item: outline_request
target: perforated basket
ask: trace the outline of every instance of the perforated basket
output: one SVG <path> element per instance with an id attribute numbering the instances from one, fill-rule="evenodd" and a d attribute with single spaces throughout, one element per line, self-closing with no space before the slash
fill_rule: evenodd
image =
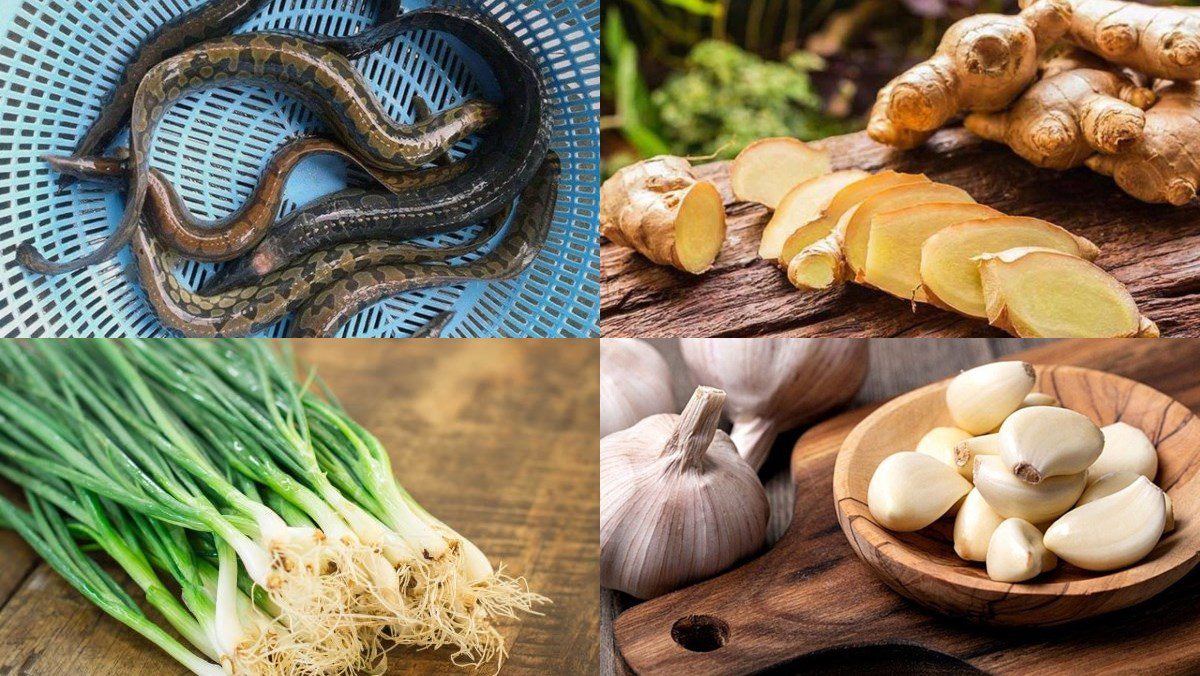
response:
<path id="1" fill-rule="evenodd" d="M 100 96 L 110 88 L 133 49 L 153 28 L 204 0 L 0 0 L 0 333 L 15 336 L 166 335 L 137 283 L 129 250 L 105 264 L 51 278 L 26 271 L 14 261 L 17 244 L 30 239 L 52 259 L 73 258 L 96 247 L 119 220 L 124 198 L 114 189 L 80 183 L 56 195 L 55 176 L 38 157 L 48 153 L 67 154 L 97 114 Z M 410 292 L 382 302 L 358 314 L 341 331 L 344 336 L 405 336 L 442 311 L 454 313 L 441 335 L 557 337 L 598 335 L 598 254 L 595 236 L 598 184 L 598 0 L 465 0 L 455 3 L 488 10 L 530 46 L 540 62 L 550 97 L 554 148 L 562 160 L 563 172 L 555 220 L 546 245 L 534 264 L 514 281 L 475 283 Z M 243 203 L 272 153 L 285 139 L 322 126 L 306 109 L 284 96 L 244 85 L 192 93 L 173 106 L 156 133 L 150 162 L 170 176 L 194 214 L 203 218 L 220 218 Z M 493 86 L 487 64 L 464 45 L 443 34 L 428 31 L 398 38 L 380 51 L 355 62 L 391 115 L 405 122 L 414 118 L 414 95 L 423 96 L 435 111 L 450 107 Z M 376 21 L 376 0 L 270 0 L 237 31 L 286 28 L 330 35 L 354 34 Z M 305 159 L 288 181 L 283 212 L 364 178 L 330 156 Z M 175 272 L 195 287 L 216 267 L 189 261 Z M 443 246 L 469 239 L 474 229 L 419 241 Z M 286 334 L 287 318 L 264 331 L 265 336 Z M 429 4 L 423 0 L 404 0 L 408 10 Z M 459 157 L 471 147 L 466 142 L 453 152 Z"/>

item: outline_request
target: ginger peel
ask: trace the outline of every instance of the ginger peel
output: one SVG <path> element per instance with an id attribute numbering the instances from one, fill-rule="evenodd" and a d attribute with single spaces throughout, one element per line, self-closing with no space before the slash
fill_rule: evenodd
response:
<path id="1" fill-rule="evenodd" d="M 634 249 L 656 264 L 670 266 L 698 275 L 710 268 L 724 242 L 726 229 L 724 206 L 720 193 L 712 182 L 697 180 L 688 161 L 680 157 L 660 156 L 620 169 L 601 186 L 600 233 L 617 245 Z"/>

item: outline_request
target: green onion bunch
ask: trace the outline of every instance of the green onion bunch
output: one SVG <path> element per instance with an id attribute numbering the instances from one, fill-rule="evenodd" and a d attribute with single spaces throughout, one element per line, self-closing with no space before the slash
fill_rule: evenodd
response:
<path id="1" fill-rule="evenodd" d="M 257 340 L 58 340 L 54 341 L 0 341 L 0 475 L 24 489 L 25 506 L 0 498 L 0 523 L 17 531 L 62 577 L 110 615 L 134 629 L 196 674 L 345 674 L 382 671 L 390 646 L 451 647 L 454 664 L 475 665 L 503 661 L 506 645 L 494 622 L 547 601 L 492 565 L 477 547 L 423 509 L 398 483 L 381 442 L 352 420 L 312 372 L 299 379 L 293 357 Z M 123 569 L 185 644 L 151 620 L 90 555 L 100 551 Z"/>

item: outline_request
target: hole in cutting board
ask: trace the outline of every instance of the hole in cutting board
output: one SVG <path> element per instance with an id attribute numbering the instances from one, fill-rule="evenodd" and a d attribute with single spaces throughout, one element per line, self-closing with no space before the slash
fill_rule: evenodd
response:
<path id="1" fill-rule="evenodd" d="M 690 615 L 676 621 L 673 625 L 671 631 L 672 640 L 685 649 L 694 652 L 710 652 L 722 647 L 727 642 L 729 635 L 729 627 L 726 622 L 716 617 L 705 615 Z"/>

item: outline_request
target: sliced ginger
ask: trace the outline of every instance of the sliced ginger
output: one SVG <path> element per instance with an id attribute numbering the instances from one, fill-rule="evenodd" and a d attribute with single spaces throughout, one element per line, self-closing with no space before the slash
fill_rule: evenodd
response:
<path id="1" fill-rule="evenodd" d="M 996 111 L 1005 108 L 1037 78 L 1039 56 L 1055 44 L 1067 29 L 1071 9 L 1069 0 L 1039 0 L 1017 15 L 978 14 L 958 21 L 946 31 L 934 56 L 893 79 L 881 92 L 868 125 L 868 132 L 875 141 L 909 148 L 921 139 L 920 133 L 927 134 L 939 128 L 963 111 Z"/>
<path id="2" fill-rule="evenodd" d="M 1154 6 L 1119 0 L 1067 0 L 1071 13 L 1065 38 L 1073 44 L 1103 57 L 1110 62 L 1129 68 L 1154 78 L 1184 81 L 1200 80 L 1200 14 L 1189 8 Z M 1035 8 L 1049 0 L 1021 0 L 1021 7 Z"/>
<path id="3" fill-rule="evenodd" d="M 861 204 L 860 202 L 844 213 L 830 233 L 825 237 L 811 244 L 792 257 L 787 266 L 788 280 L 797 288 L 803 290 L 821 290 L 842 284 L 849 280 L 851 273 L 845 261 L 843 250 L 846 224 L 854 215 Z"/>
<path id="4" fill-rule="evenodd" d="M 986 139 L 1005 144 L 1020 156 L 1036 166 L 1063 170 L 1082 165 L 1086 159 L 1097 152 L 1114 153 L 1127 149 L 1142 140 L 1146 120 L 1143 111 L 1154 103 L 1155 97 L 1153 90 L 1138 86 L 1128 74 L 1109 70 L 1077 68 L 1046 77 L 1025 91 L 1012 107 L 1004 111 L 973 113 L 966 117 L 964 124 L 970 131 Z M 1047 65 L 1050 73 L 1056 68 L 1053 63 Z"/>
<path id="5" fill-rule="evenodd" d="M 922 246 L 929 237 L 943 229 L 961 222 L 1003 216 L 1000 212 L 986 206 L 973 203 L 932 203 L 913 206 L 875 216 L 871 223 L 863 278 L 865 283 L 902 299 L 925 303 L 926 298 L 921 286 L 920 270 Z"/>
<path id="6" fill-rule="evenodd" d="M 861 202 L 853 215 L 846 223 L 842 250 L 847 264 L 853 274 L 853 280 L 860 283 L 866 282 L 864 276 L 868 245 L 873 219 L 878 215 L 910 207 L 938 203 L 974 203 L 974 199 L 962 189 L 946 184 L 930 182 L 898 186 L 880 192 Z"/>
<path id="7" fill-rule="evenodd" d="M 725 237 L 726 227 L 723 200 L 712 182 L 696 180 L 689 161 L 679 157 L 659 156 L 621 169 L 601 186 L 601 234 L 617 245 L 633 248 L 656 264 L 671 266 L 696 275 L 708 270 L 719 252 Z"/>
<path id="8" fill-rule="evenodd" d="M 1088 260 L 1095 260 L 1099 250 L 1092 242 L 1077 236 L 1056 225 L 1036 218 L 1009 216 L 1001 216 L 982 220 L 968 221 L 948 226 L 931 235 L 919 250 L 919 275 L 925 300 L 943 308 L 969 316 L 983 318 L 987 317 L 978 263 L 975 258 L 982 255 L 1022 247 L 1037 247 L 1055 250 Z"/>
<path id="9" fill-rule="evenodd" d="M 820 217 L 804 223 L 792 230 L 780 249 L 778 260 L 782 267 L 787 268 L 793 257 L 808 246 L 828 236 L 845 213 L 862 201 L 877 193 L 897 186 L 915 183 L 930 183 L 929 179 L 921 174 L 907 174 L 890 171 L 883 171 L 850 183 L 837 191 L 822 212 Z"/>
<path id="10" fill-rule="evenodd" d="M 732 162 L 730 170 L 731 187 L 737 200 L 761 203 L 771 209 L 776 209 L 785 195 L 793 188 L 802 183 L 819 176 L 829 174 L 831 170 L 830 159 L 827 152 L 814 149 L 804 142 L 788 137 L 763 138 L 745 147 Z"/>
<path id="11" fill-rule="evenodd" d="M 1152 321 L 1141 316 L 1131 295 L 1121 283 L 1093 263 L 1067 253 L 1036 247 L 1024 247 L 980 256 L 978 260 L 989 323 L 1019 337 L 1091 337 L 1095 338 L 1157 336 L 1159 331 Z"/>
<path id="12" fill-rule="evenodd" d="M 820 218 L 829 207 L 839 191 L 848 185 L 871 176 L 867 172 L 859 170 L 843 170 L 812 178 L 796 186 L 781 199 L 776 210 L 764 230 L 760 242 L 759 257 L 775 262 L 779 257 L 785 242 L 797 229 Z"/>

